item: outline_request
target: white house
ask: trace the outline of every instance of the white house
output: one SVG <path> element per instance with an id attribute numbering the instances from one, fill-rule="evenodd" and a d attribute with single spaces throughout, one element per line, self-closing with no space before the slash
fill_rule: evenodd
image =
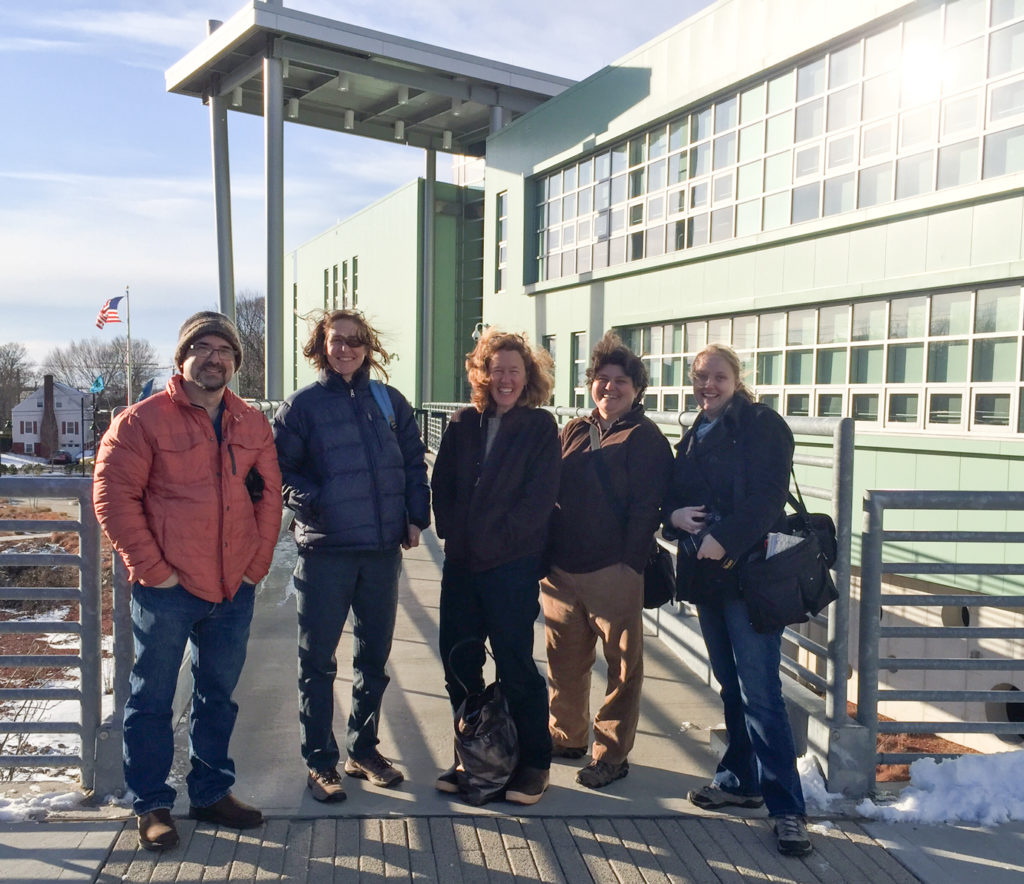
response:
<path id="1" fill-rule="evenodd" d="M 53 412 L 56 423 L 56 448 L 52 451 L 44 451 L 41 444 L 44 428 L 45 398 L 45 385 L 38 388 L 12 409 L 12 452 L 23 454 L 49 456 L 59 450 L 65 450 L 77 456 L 81 455 L 86 439 L 87 428 L 85 418 L 91 411 L 87 394 L 62 383 L 53 381 Z"/>

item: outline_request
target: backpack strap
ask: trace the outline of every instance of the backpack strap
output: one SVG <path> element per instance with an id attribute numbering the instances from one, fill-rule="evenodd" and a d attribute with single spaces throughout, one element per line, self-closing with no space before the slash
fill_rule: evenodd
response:
<path id="1" fill-rule="evenodd" d="M 376 379 L 371 379 L 369 382 L 371 392 L 382 414 L 388 422 L 392 430 L 397 432 L 397 425 L 394 407 L 387 389 L 385 385 Z"/>

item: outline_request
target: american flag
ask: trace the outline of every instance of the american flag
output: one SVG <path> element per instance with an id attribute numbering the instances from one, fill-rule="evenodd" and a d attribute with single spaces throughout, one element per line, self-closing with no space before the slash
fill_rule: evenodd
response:
<path id="1" fill-rule="evenodd" d="M 125 296 L 119 296 L 107 300 L 101 308 L 97 317 L 96 324 L 97 328 L 102 329 L 106 323 L 117 323 L 121 322 L 117 308 L 120 302 Z"/>

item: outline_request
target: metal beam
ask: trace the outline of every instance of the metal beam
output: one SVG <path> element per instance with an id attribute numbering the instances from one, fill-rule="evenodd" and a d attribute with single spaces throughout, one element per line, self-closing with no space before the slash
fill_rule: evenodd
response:
<path id="1" fill-rule="evenodd" d="M 525 113 L 548 99 L 539 96 L 535 98 L 512 90 L 499 92 L 498 88 L 411 70 L 325 48 L 315 47 L 282 38 L 274 41 L 273 54 L 278 57 L 339 73 L 344 72 L 362 75 L 389 82 L 468 101 L 472 101 L 486 106 L 500 104 L 513 111 Z"/>
<path id="2" fill-rule="evenodd" d="M 283 143 L 284 113 L 282 64 L 279 58 L 268 56 L 263 61 L 264 79 L 265 160 L 266 195 L 267 265 L 265 366 L 266 378 L 266 399 L 277 400 L 284 399 L 283 368 L 283 350 L 284 244 L 283 221 L 284 202 L 283 195 Z"/>
<path id="3" fill-rule="evenodd" d="M 421 403 L 431 401 L 433 386 L 433 332 L 435 213 L 436 151 L 429 148 L 426 152 L 426 170 L 423 194 L 423 255 L 421 264 L 422 268 L 421 359 Z"/>
<path id="4" fill-rule="evenodd" d="M 218 263 L 218 280 L 220 311 L 235 321 L 235 300 L 233 276 L 233 256 L 228 129 L 226 99 L 220 95 L 212 95 L 208 100 L 210 116 L 215 221 Z"/>

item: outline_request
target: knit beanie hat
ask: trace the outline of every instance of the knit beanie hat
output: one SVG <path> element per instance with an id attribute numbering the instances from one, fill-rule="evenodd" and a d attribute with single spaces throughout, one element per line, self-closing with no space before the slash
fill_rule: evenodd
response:
<path id="1" fill-rule="evenodd" d="M 174 363 L 180 370 L 187 355 L 188 347 L 197 339 L 210 334 L 220 336 L 230 344 L 235 352 L 235 371 L 240 368 L 242 361 L 242 346 L 236 326 L 226 315 L 213 311 L 200 311 L 188 318 L 180 327 L 178 343 L 174 355 Z"/>

